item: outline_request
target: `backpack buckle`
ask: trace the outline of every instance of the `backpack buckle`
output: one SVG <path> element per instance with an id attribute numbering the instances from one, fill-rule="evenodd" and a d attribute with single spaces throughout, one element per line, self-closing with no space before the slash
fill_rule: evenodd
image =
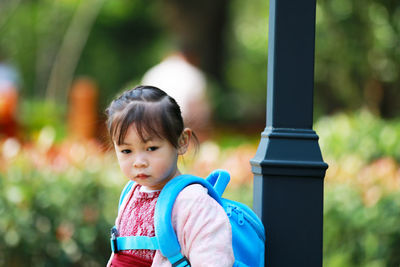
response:
<path id="1" fill-rule="evenodd" d="M 112 252 L 117 253 L 118 253 L 117 238 L 118 231 L 117 231 L 116 227 L 113 227 L 111 230 L 111 240 L 110 238 L 111 244 L 111 248 Z"/>
<path id="2" fill-rule="evenodd" d="M 176 262 L 172 264 L 172 267 L 191 267 L 189 260 L 188 260 L 184 255 L 181 259 Z"/>

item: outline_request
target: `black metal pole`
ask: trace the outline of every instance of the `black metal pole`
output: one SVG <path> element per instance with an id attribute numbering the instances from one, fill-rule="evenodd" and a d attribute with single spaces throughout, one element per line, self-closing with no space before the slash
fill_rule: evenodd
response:
<path id="1" fill-rule="evenodd" d="M 263 221 L 266 231 L 266 247 L 265 266 L 271 267 L 300 266 L 322 266 L 323 214 L 323 179 L 328 165 L 323 161 L 318 142 L 318 135 L 312 130 L 313 118 L 314 51 L 315 43 L 315 16 L 316 0 L 303 1 L 295 0 L 270 0 L 268 62 L 267 115 L 266 128 L 263 133 L 256 155 L 251 161 L 254 178 L 254 209 Z"/>

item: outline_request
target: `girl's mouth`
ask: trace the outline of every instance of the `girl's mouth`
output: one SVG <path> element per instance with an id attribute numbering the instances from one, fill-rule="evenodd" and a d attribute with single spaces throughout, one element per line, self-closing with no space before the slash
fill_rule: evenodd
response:
<path id="1" fill-rule="evenodd" d="M 137 179 L 145 179 L 149 177 L 149 175 L 143 174 L 139 174 L 135 176 Z"/>

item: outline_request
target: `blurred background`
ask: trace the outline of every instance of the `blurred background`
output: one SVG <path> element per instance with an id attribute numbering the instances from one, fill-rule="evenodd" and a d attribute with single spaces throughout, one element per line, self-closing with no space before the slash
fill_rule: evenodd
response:
<path id="1" fill-rule="evenodd" d="M 180 162 L 181 170 L 204 177 L 215 168 L 226 168 L 233 177 L 226 196 L 252 205 L 252 176 L 249 160 L 254 156 L 265 122 L 268 26 L 268 1 L 210 0 L 156 0 L 150 1 L 108 0 L 0 0 L 0 266 L 104 266 L 109 256 L 109 231 L 115 219 L 120 191 L 126 182 L 110 149 L 104 123 L 104 110 L 113 98 L 123 90 L 143 82 L 159 85 L 177 98 L 182 106 L 189 105 L 192 109 L 184 110 L 185 119 L 199 134 L 202 143 L 198 152 L 191 151 Z M 317 0 L 314 106 L 314 128 L 319 135 L 322 153 L 329 166 L 325 180 L 324 230 L 324 266 L 400 266 L 400 2 L 393 0 L 336 1 Z M 194 94 L 202 101 L 191 103 Z M 173 88 L 192 88 L 185 91 Z"/>

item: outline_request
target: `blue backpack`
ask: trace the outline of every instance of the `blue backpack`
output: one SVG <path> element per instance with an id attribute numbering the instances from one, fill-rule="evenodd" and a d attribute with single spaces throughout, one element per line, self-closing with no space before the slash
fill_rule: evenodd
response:
<path id="1" fill-rule="evenodd" d="M 117 237 L 117 230 L 114 226 L 111 232 L 111 249 L 115 253 L 121 250 L 142 249 L 160 250 L 162 254 L 170 261 L 173 267 L 183 267 L 190 266 L 189 260 L 181 254 L 181 248 L 171 222 L 172 209 L 175 201 L 179 193 L 186 187 L 192 184 L 200 184 L 208 189 L 208 194 L 218 202 L 224 209 L 230 221 L 232 229 L 232 243 L 235 260 L 234 267 L 259 267 L 264 266 L 265 232 L 263 224 L 254 212 L 244 204 L 221 197 L 230 179 L 230 175 L 226 171 L 220 170 L 216 170 L 205 179 L 191 175 L 181 175 L 171 180 L 165 185 L 160 194 L 156 204 L 154 221 L 155 227 L 155 237 L 136 236 L 124 237 Z M 120 197 L 119 205 L 121 205 L 125 196 L 133 186 L 134 182 L 129 181 L 123 190 Z"/>

